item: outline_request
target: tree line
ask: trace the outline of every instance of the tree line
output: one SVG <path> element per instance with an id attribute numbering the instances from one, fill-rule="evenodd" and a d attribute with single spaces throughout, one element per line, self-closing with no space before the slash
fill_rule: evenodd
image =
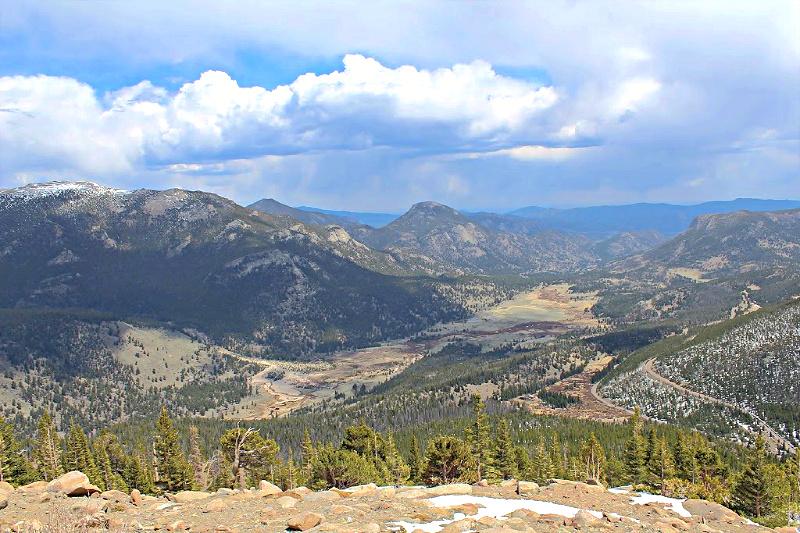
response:
<path id="1" fill-rule="evenodd" d="M 458 482 L 498 481 L 515 478 L 545 483 L 550 479 L 559 478 L 615 485 L 630 484 L 634 488 L 673 497 L 695 497 L 720 502 L 763 523 L 778 524 L 787 511 L 800 509 L 800 452 L 780 462 L 767 453 L 764 441 L 758 438 L 752 448 L 742 451 L 740 464 L 735 464 L 701 434 L 677 430 L 668 435 L 644 424 L 638 409 L 625 427 L 628 436 L 621 450 L 609 445 L 602 433 L 588 432 L 579 445 L 567 446 L 555 432 L 549 438 L 523 439 L 512 431 L 508 416 L 489 417 L 481 397 L 472 397 L 471 415 L 458 430 L 429 435 L 423 444 L 413 432 L 406 452 L 401 452 L 393 432 L 379 432 L 363 421 L 346 428 L 340 442 L 314 440 L 306 429 L 298 452 L 282 453 L 279 444 L 254 427 L 235 426 L 224 431 L 213 448 L 202 445 L 198 426 L 189 426 L 188 435 L 182 435 L 165 407 L 161 411 L 145 444 L 130 445 L 105 428 L 92 439 L 73 421 L 63 436 L 57 431 L 52 416 L 46 412 L 39 418 L 35 437 L 28 443 L 19 438 L 12 423 L 0 420 L 0 480 L 19 485 L 38 480 L 49 481 L 70 470 L 81 470 L 100 488 L 156 494 L 186 490 L 215 490 L 222 487 L 248 488 L 265 479 L 287 490 L 304 485 L 315 489 L 340 488 L 369 483 L 398 485 L 419 483 L 430 485 Z"/>

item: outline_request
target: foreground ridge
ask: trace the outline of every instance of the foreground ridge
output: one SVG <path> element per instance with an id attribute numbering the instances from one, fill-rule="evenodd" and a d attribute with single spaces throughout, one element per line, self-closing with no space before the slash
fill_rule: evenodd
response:
<path id="1" fill-rule="evenodd" d="M 709 532 L 768 531 L 718 504 L 702 500 L 682 500 L 619 489 L 606 489 L 601 485 L 556 479 L 541 488 L 534 482 L 508 480 L 494 486 L 484 482 L 473 485 L 458 483 L 428 487 L 364 485 L 316 492 L 304 487 L 284 491 L 268 481 L 261 481 L 259 487 L 246 490 L 219 489 L 215 492 L 183 491 L 158 497 L 141 495 L 136 489 L 129 494 L 116 490 L 100 492 L 82 472 L 72 471 L 48 483 L 40 481 L 14 489 L 6 483 L 0 483 L 0 526 L 3 531 L 80 531 L 91 530 L 136 531 L 155 530 L 178 531 L 286 531 L 370 532 L 391 531 L 422 532 L 499 531 L 692 531 Z"/>

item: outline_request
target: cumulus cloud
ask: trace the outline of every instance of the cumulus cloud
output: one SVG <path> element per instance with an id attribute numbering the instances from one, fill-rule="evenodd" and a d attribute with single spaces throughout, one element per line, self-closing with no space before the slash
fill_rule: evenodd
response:
<path id="1" fill-rule="evenodd" d="M 390 69 L 374 59 L 358 55 L 346 55 L 343 70 L 321 75 L 310 73 L 298 77 L 293 83 L 270 88 L 241 86 L 225 72 L 208 71 L 173 94 L 147 81 L 98 97 L 90 86 L 69 78 L 42 76 L 0 78 L 0 108 L 17 112 L 0 114 L 2 148 L 0 154 L 5 168 L 25 168 L 34 165 L 68 166 L 96 173 L 126 172 L 138 164 L 189 164 L 217 158 L 224 159 L 304 152 L 323 149 L 361 149 L 376 146 L 424 147 L 428 151 L 459 149 L 463 146 L 489 147 L 509 140 L 560 99 L 554 87 L 536 85 L 497 74 L 490 65 L 482 61 L 431 70 L 405 66 Z"/>

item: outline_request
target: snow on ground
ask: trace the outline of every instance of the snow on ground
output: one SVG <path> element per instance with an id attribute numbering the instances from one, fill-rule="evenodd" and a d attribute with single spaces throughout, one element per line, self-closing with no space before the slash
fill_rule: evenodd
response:
<path id="1" fill-rule="evenodd" d="M 478 519 L 487 516 L 495 518 L 501 518 L 519 509 L 527 509 L 540 514 L 553 514 L 571 518 L 575 516 L 580 509 L 574 507 L 543 501 L 524 499 L 507 499 L 466 495 L 446 495 L 432 498 L 427 500 L 436 506 L 445 508 L 468 504 L 474 504 L 482 506 L 475 515 L 469 515 L 469 518 Z M 457 512 L 452 520 L 439 520 L 424 524 L 400 521 L 390 524 L 399 527 L 408 532 L 419 529 L 427 533 L 435 533 L 441 530 L 444 525 L 463 519 L 465 515 Z M 602 513 L 592 510 L 587 511 L 601 519 Z"/>
<path id="2" fill-rule="evenodd" d="M 643 505 L 649 503 L 663 503 L 668 508 L 682 517 L 691 517 L 691 515 L 683 506 L 683 499 L 671 498 L 659 495 L 655 495 L 644 492 L 631 493 L 630 491 L 620 488 L 612 488 L 608 491 L 615 494 L 633 494 L 630 504 Z"/>

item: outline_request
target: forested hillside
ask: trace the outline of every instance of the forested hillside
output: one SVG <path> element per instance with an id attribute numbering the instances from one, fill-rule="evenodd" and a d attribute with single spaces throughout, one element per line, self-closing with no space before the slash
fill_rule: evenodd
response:
<path id="1" fill-rule="evenodd" d="M 179 190 L 122 192 L 87 184 L 52 184 L 23 187 L 0 193 L 0 307 L 29 307 L 88 308 L 110 313 L 119 318 L 146 318 L 195 328 L 223 345 L 251 345 L 254 349 L 282 356 L 293 356 L 355 346 L 408 335 L 436 322 L 465 316 L 467 309 L 455 300 L 463 298 L 446 279 L 425 279 L 396 274 L 407 273 L 390 256 L 371 250 L 352 239 L 341 229 L 311 228 L 285 217 L 272 217 L 246 209 L 214 194 Z"/>
<path id="2" fill-rule="evenodd" d="M 766 425 L 793 445 L 800 443 L 800 387 L 800 303 L 794 301 L 774 308 L 769 308 L 670 338 L 636 352 L 616 368 L 600 389 L 603 395 L 625 406 L 640 405 L 644 414 L 657 419 L 684 424 L 712 433 L 732 435 L 743 441 L 752 440 L 751 431 L 764 431 Z M 688 394 L 680 386 L 706 397 Z M 660 381 L 659 376 L 679 386 Z"/>

